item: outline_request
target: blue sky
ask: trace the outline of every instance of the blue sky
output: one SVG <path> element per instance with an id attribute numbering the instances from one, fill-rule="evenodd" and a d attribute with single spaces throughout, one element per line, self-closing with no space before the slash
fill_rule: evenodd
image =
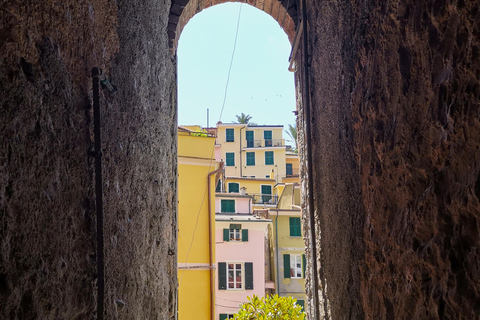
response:
<path id="1" fill-rule="evenodd" d="M 178 57 L 178 85 L 179 125 L 187 125 L 196 124 L 206 127 L 206 109 L 209 108 L 210 118 L 209 125 L 214 127 L 219 118 L 222 107 L 229 66 L 232 55 L 240 5 L 242 6 L 236 47 L 223 114 L 220 120 L 224 123 L 236 121 L 236 115 L 242 112 L 253 116 L 252 121 L 257 124 L 283 124 L 286 130 L 287 124 L 295 124 L 295 117 L 292 112 L 295 108 L 294 74 L 288 71 L 288 58 L 292 49 L 287 36 L 276 21 L 269 15 L 245 3 L 227 3 L 208 8 L 194 16 L 185 27 L 180 37 L 177 53 Z"/>

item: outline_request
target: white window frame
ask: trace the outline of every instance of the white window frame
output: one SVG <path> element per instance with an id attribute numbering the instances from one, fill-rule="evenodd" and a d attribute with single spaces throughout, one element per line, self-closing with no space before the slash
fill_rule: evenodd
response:
<path id="1" fill-rule="evenodd" d="M 302 257 L 302 255 L 290 254 L 290 273 L 291 279 L 299 279 L 303 278 Z"/>
<path id="2" fill-rule="evenodd" d="M 229 229 L 229 241 L 242 241 L 242 229 Z"/>
<path id="3" fill-rule="evenodd" d="M 244 267 L 244 263 L 242 262 L 226 262 L 227 268 L 227 276 L 226 289 L 229 290 L 245 290 L 244 285 L 244 272 L 245 274 Z M 234 273 L 233 281 L 230 281 L 230 276 L 229 278 L 230 272 L 230 265 L 233 265 L 233 275 Z M 236 279 L 235 275 L 238 270 L 238 266 L 240 266 L 240 282 Z M 230 284 L 233 284 L 233 288 L 230 288 Z M 237 284 L 240 284 L 240 288 L 237 288 Z"/>

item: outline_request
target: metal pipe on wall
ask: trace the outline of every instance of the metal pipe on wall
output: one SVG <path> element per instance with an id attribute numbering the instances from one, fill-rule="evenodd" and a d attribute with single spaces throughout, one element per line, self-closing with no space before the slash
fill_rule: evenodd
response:
<path id="1" fill-rule="evenodd" d="M 213 252 L 212 248 L 213 244 L 212 226 L 211 209 L 211 196 L 210 198 L 211 190 L 211 176 L 220 172 L 224 170 L 224 163 L 220 162 L 219 168 L 214 171 L 210 172 L 207 177 L 207 191 L 208 215 L 209 237 L 209 266 L 210 272 L 209 270 L 210 282 L 210 310 L 211 320 L 215 320 L 214 308 L 215 304 L 214 297 L 214 277 Z"/>

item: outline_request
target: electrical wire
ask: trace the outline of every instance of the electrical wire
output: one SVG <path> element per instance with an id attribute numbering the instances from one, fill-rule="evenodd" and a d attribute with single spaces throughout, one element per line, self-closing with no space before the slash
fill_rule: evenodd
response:
<path id="1" fill-rule="evenodd" d="M 228 88 L 231 71 L 232 66 L 233 64 L 234 58 L 237 42 L 238 33 L 240 24 L 240 20 L 242 7 L 242 4 L 240 4 L 239 12 L 238 15 L 236 32 L 235 36 L 233 49 L 229 68 L 227 78 L 224 94 L 224 98 L 223 100 L 222 107 L 219 118 L 219 121 L 221 121 L 222 116 L 226 101 Z"/>
<path id="2" fill-rule="evenodd" d="M 229 81 L 235 53 L 240 23 L 241 12 L 242 8 L 242 3 L 240 5 L 237 22 L 236 32 L 234 41 L 234 45 L 233 49 L 229 68 L 227 78 L 222 106 L 218 122 L 221 121 L 222 116 L 225 105 L 227 94 Z M 187 253 L 185 260 L 185 264 L 187 263 L 189 254 L 193 245 L 195 235 L 198 225 L 199 218 L 204 202 L 207 191 L 207 185 L 205 188 L 200 207 L 197 213 L 196 221 L 190 244 Z M 210 162 L 209 169 L 211 166 L 213 161 L 213 157 L 215 149 L 215 147 L 213 147 L 210 158 Z M 179 280 L 178 282 L 179 287 L 184 274 L 185 269 L 183 269 Z"/>

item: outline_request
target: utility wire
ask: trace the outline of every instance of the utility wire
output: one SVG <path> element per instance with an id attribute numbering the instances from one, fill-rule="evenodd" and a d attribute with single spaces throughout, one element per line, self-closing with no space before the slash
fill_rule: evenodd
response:
<path id="1" fill-rule="evenodd" d="M 226 101 L 228 88 L 231 71 L 232 66 L 233 64 L 234 58 L 237 42 L 238 33 L 239 29 L 241 13 L 242 8 L 242 4 L 240 4 L 239 12 L 238 15 L 236 32 L 235 36 L 233 49 L 229 68 L 227 78 L 224 94 L 224 97 L 220 114 L 219 121 L 221 120 Z"/>
<path id="2" fill-rule="evenodd" d="M 229 68 L 227 78 L 222 106 L 218 122 L 221 121 L 222 116 L 225 105 L 227 94 L 229 81 L 235 53 L 238 35 L 242 7 L 242 3 L 240 5 L 237 22 L 236 32 L 234 41 L 234 45 L 233 49 Z M 194 239 L 198 224 L 199 218 L 204 202 L 205 196 L 207 192 L 207 186 L 205 188 L 200 207 L 197 213 L 196 221 L 194 229 L 189 247 L 185 260 L 185 265 L 188 261 L 188 257 L 190 252 L 193 245 Z M 210 160 L 209 170 L 212 164 L 215 148 L 213 148 L 211 153 Z M 177 285 L 180 285 L 182 279 L 185 271 L 185 269 L 183 269 L 179 280 Z"/>

